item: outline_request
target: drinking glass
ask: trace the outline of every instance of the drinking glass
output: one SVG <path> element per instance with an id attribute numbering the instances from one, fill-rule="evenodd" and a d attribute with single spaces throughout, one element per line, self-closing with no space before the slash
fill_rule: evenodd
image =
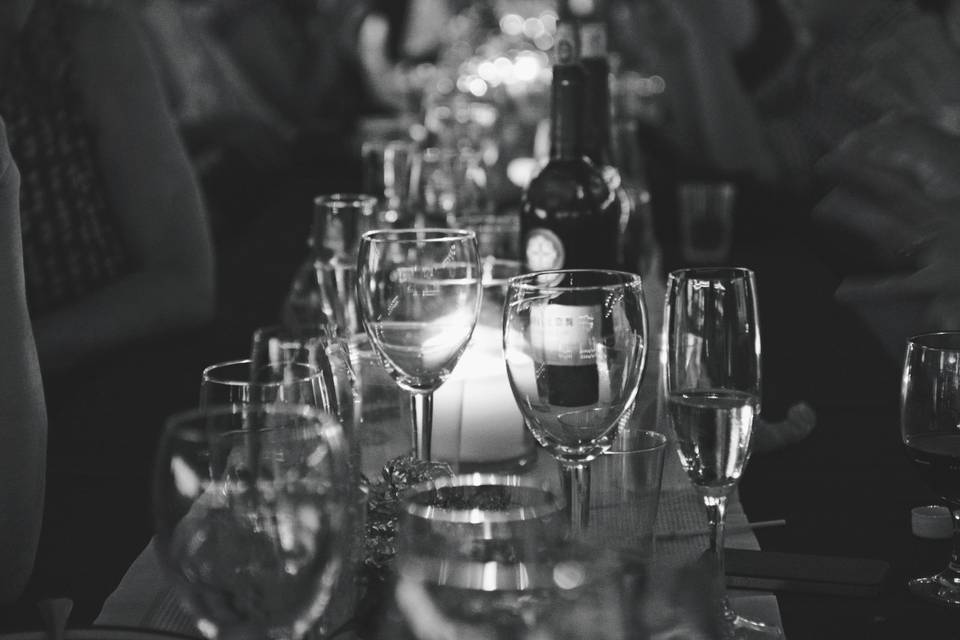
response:
<path id="1" fill-rule="evenodd" d="M 412 140 L 396 139 L 366 141 L 361 149 L 363 191 L 377 198 L 380 203 L 378 217 L 382 226 L 412 226 L 412 217 L 409 211 L 409 207 L 412 173 L 416 151 L 416 145 Z"/>
<path id="2" fill-rule="evenodd" d="M 576 610 L 575 622 L 600 617 L 602 624 L 573 637 L 618 637 L 598 631 L 605 627 L 621 628 L 615 564 L 591 549 L 568 542 L 561 503 L 550 490 L 529 479 L 512 476 L 475 474 L 443 477 L 414 486 L 404 496 L 398 529 L 396 607 L 416 640 L 436 638 L 516 638 L 559 637 L 548 624 L 564 610 Z"/>
<path id="3" fill-rule="evenodd" d="M 928 482 L 939 497 L 945 502 L 952 512 L 954 532 L 951 559 L 944 570 L 931 576 L 917 578 L 909 582 L 911 592 L 925 599 L 943 604 L 960 605 L 960 490 L 960 432 L 957 427 L 960 410 L 960 332 L 941 332 L 918 335 L 910 338 L 907 344 L 901 391 L 901 434 L 909 456 L 926 476 Z"/>
<path id="4" fill-rule="evenodd" d="M 309 406 L 249 404 L 211 406 L 169 418 L 159 445 L 153 490 L 158 556 L 173 581 L 186 608 L 196 617 L 198 629 L 208 638 L 241 639 L 257 637 L 298 640 L 324 613 L 342 563 L 348 504 L 347 445 L 336 419 Z"/>
<path id="5" fill-rule="evenodd" d="M 503 347 L 510 385 L 527 427 L 538 441 L 559 461 L 572 527 L 579 532 L 588 526 L 590 485 L 589 462 L 609 448 L 622 416 L 633 401 L 644 370 L 647 341 L 647 318 L 640 276 L 614 271 L 591 270 L 543 271 L 510 279 L 503 322 Z"/>
<path id="6" fill-rule="evenodd" d="M 726 502 L 740 477 L 749 456 L 754 418 L 760 411 L 760 346 L 755 279 L 753 272 L 742 268 L 700 268 L 675 271 L 668 277 L 661 358 L 661 397 L 679 445 L 680 462 L 704 501 L 710 526 L 710 549 L 721 583 L 724 575 L 723 537 Z M 726 638 L 780 637 L 778 629 L 739 616 L 730 606 L 726 596 L 722 594 L 720 603 Z"/>
<path id="7" fill-rule="evenodd" d="M 470 221 L 482 219 L 493 212 L 493 202 L 489 193 L 487 171 L 476 152 L 466 149 L 427 147 L 417 158 L 412 177 L 412 201 L 423 226 L 466 227 Z"/>
<path id="8" fill-rule="evenodd" d="M 325 385 L 322 373 L 308 363 L 286 360 L 274 363 L 255 364 L 250 358 L 219 363 L 206 367 L 202 373 L 200 397 L 200 408 L 221 404 L 241 405 L 252 403 L 270 403 L 303 404 L 335 413 L 335 406 L 330 402 L 335 392 Z"/>
<path id="9" fill-rule="evenodd" d="M 363 325 L 374 349 L 386 369 L 399 386 L 411 394 L 414 452 L 419 459 L 430 460 L 431 450 L 433 392 L 449 376 L 469 342 L 478 318 L 481 300 L 481 272 L 475 234 L 470 231 L 445 229 L 373 230 L 362 237 L 358 261 L 358 295 Z"/>
<path id="10" fill-rule="evenodd" d="M 309 376 L 312 371 L 298 367 L 291 368 L 286 365 L 292 363 L 313 368 L 320 376 L 319 384 L 320 402 L 316 406 L 328 409 L 337 416 L 352 443 L 357 400 L 356 384 L 347 340 L 337 336 L 328 328 L 312 326 L 298 326 L 273 325 L 259 328 L 253 332 L 251 351 L 251 366 L 255 368 L 267 367 L 271 371 L 282 371 L 285 367 L 291 375 L 300 371 Z"/>

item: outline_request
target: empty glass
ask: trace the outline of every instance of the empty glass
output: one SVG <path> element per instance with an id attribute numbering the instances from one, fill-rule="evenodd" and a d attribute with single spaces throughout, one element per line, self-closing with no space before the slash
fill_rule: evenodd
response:
<path id="1" fill-rule="evenodd" d="M 304 406 L 249 404 L 213 407 L 171 416 L 161 437 L 153 487 L 158 556 L 174 582 L 185 606 L 197 618 L 197 627 L 207 638 L 301 638 L 325 611 L 342 562 L 348 503 L 347 447 L 340 426 L 332 416 Z"/>
<path id="2" fill-rule="evenodd" d="M 467 149 L 430 147 L 423 150 L 417 160 L 412 178 L 412 201 L 418 217 L 418 224 L 429 227 L 443 227 L 466 228 L 471 220 L 481 219 L 493 212 L 493 202 L 489 194 L 487 170 L 476 153 Z"/>
<path id="3" fill-rule="evenodd" d="M 396 139 L 369 141 L 363 144 L 361 150 L 363 191 L 377 198 L 379 202 L 378 213 L 379 227 L 408 227 L 414 224 L 409 208 L 412 169 L 416 152 L 416 144 L 411 140 Z"/>
<path id="4" fill-rule="evenodd" d="M 252 337 L 251 360 L 255 367 L 269 366 L 273 370 L 282 369 L 285 363 L 292 362 L 310 366 L 320 374 L 321 407 L 326 407 L 338 417 L 352 446 L 353 454 L 359 465 L 360 448 L 357 441 L 356 417 L 358 394 L 347 341 L 332 334 L 328 330 L 309 327 L 289 327 L 275 325 L 256 329 Z"/>
<path id="5" fill-rule="evenodd" d="M 256 403 L 278 403 L 307 405 L 335 413 L 331 400 L 336 391 L 326 386 L 322 373 L 311 365 L 301 362 L 287 360 L 274 363 L 255 364 L 249 358 L 215 364 L 205 368 L 202 373 L 200 396 L 200 408 L 222 404 L 237 405 Z"/>
<path id="6" fill-rule="evenodd" d="M 479 314 L 481 299 L 481 273 L 475 234 L 469 231 L 444 229 L 374 230 L 363 235 L 358 262 L 358 294 L 363 324 L 372 346 L 396 383 L 411 394 L 414 452 L 419 459 L 430 460 L 431 451 L 433 392 L 449 376 L 470 340 Z"/>
<path id="7" fill-rule="evenodd" d="M 573 270 L 539 272 L 510 279 L 503 323 L 503 347 L 510 384 L 528 430 L 560 463 L 571 521 L 575 530 L 585 530 L 589 519 L 590 476 L 588 463 L 610 447 L 621 419 L 633 402 L 643 373 L 647 347 L 647 318 L 640 276 L 615 271 Z"/>

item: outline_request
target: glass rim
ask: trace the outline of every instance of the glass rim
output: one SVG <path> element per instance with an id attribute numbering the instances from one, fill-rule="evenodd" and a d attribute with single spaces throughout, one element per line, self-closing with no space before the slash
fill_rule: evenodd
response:
<path id="1" fill-rule="evenodd" d="M 549 270 L 532 272 L 511 277 L 508 281 L 509 288 L 530 291 L 562 292 L 577 291 L 586 291 L 638 285 L 643 286 L 643 280 L 640 275 L 618 270 L 596 269 L 555 269 Z M 537 284 L 531 281 L 537 278 L 552 275 L 566 276 L 578 274 L 589 274 L 618 277 L 621 281 L 592 285 L 575 285 L 567 286 L 559 285 Z"/>
<path id="2" fill-rule="evenodd" d="M 305 375 L 274 382 L 252 382 L 248 379 L 244 380 L 233 378 L 210 377 L 210 372 L 219 369 L 244 365 L 249 369 L 249 365 L 254 361 L 250 358 L 245 358 L 216 363 L 208 366 L 203 369 L 201 378 L 203 382 L 211 382 L 228 386 L 240 387 L 254 385 L 261 387 L 270 387 L 307 382 L 322 376 L 322 372 L 311 364 L 292 360 L 285 360 L 280 364 L 304 367 L 311 373 Z M 270 363 L 264 363 L 264 367 L 275 366 Z"/>
<path id="3" fill-rule="evenodd" d="M 944 330 L 940 331 L 925 332 L 909 336 L 906 341 L 907 347 L 917 347 L 926 350 L 950 352 L 955 351 L 960 352 L 960 330 Z M 933 343 L 938 339 L 945 339 L 953 344 L 952 346 L 947 344 L 939 345 Z"/>
<path id="4" fill-rule="evenodd" d="M 534 519 L 561 512 L 563 507 L 556 494 L 544 484 L 516 475 L 475 473 L 444 476 L 418 483 L 410 487 L 402 494 L 403 510 L 407 515 L 423 519 L 433 519 L 455 524 L 503 523 L 512 522 L 522 519 Z M 482 486 L 500 486 L 508 488 L 524 488 L 539 491 L 544 495 L 546 504 L 531 507 L 517 506 L 506 510 L 490 511 L 478 508 L 460 509 L 422 505 L 411 502 L 412 498 L 419 494 L 444 489 L 462 487 L 480 487 Z"/>
<path id="5" fill-rule="evenodd" d="M 334 414 L 311 405 L 296 403 L 283 403 L 253 402 L 240 404 L 218 403 L 203 407 L 178 411 L 168 416 L 164 421 L 164 431 L 171 434 L 174 430 L 174 425 L 183 425 L 200 422 L 207 424 L 213 419 L 259 412 L 265 415 L 284 415 L 308 419 L 315 419 L 323 428 L 336 427 L 342 434 L 343 427 Z M 256 431 L 264 431 L 275 430 L 280 427 L 267 427 Z M 240 431 L 232 428 L 229 432 Z"/>
<path id="6" fill-rule="evenodd" d="M 285 343 L 303 342 L 306 347 L 312 342 L 333 338 L 332 333 L 328 327 L 306 323 L 295 323 L 292 332 L 290 326 L 279 323 L 257 326 L 251 334 L 255 341 L 261 337 L 275 338 Z"/>
<path id="7" fill-rule="evenodd" d="M 637 446 L 626 449 L 609 449 L 601 455 L 621 456 L 645 453 L 651 453 L 657 451 L 664 450 L 668 442 L 667 436 L 659 432 L 650 430 L 640 430 L 635 433 L 642 434 L 656 441 L 648 446 Z"/>
<path id="8" fill-rule="evenodd" d="M 392 242 L 407 243 L 440 242 L 465 239 L 476 239 L 476 234 L 473 230 L 461 229 L 448 229 L 437 227 L 428 227 L 426 228 L 402 229 L 378 229 L 365 232 L 362 236 L 362 240 L 369 242 Z"/>
<path id="9" fill-rule="evenodd" d="M 377 197 L 370 194 L 355 192 L 335 192 L 337 193 L 323 194 L 314 197 L 313 202 L 316 207 L 327 206 L 335 209 L 346 208 L 374 208 L 378 201 Z"/>
<path id="10" fill-rule="evenodd" d="M 729 277 L 733 276 L 751 278 L 755 278 L 755 270 L 746 267 L 726 266 L 704 266 L 702 267 L 689 267 L 673 270 L 668 275 L 670 280 L 692 279 L 713 280 L 725 276 Z"/>

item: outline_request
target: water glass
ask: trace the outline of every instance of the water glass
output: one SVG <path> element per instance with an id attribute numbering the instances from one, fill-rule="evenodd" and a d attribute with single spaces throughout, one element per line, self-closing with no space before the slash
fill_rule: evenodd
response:
<path id="1" fill-rule="evenodd" d="M 200 407 L 226 404 L 233 405 L 279 403 L 305 405 L 335 413 L 331 399 L 335 392 L 326 386 L 322 372 L 307 363 L 287 360 L 274 363 L 255 363 L 250 359 L 241 359 L 214 364 L 205 368 L 201 375 Z"/>
<path id="2" fill-rule="evenodd" d="M 583 635 L 596 638 L 621 637 L 599 631 L 610 627 L 622 632 L 616 563 L 589 548 L 569 543 L 561 503 L 551 491 L 528 479 L 511 476 L 474 474 L 441 478 L 415 486 L 405 494 L 398 532 L 397 581 L 394 597 L 396 607 L 412 635 L 419 640 L 437 637 L 437 628 L 447 632 L 444 637 L 483 638 L 560 637 L 550 623 L 573 609 Z M 600 618 L 601 624 L 588 632 L 581 625 Z"/>
<path id="3" fill-rule="evenodd" d="M 237 404 L 208 406 L 204 409 L 173 416 L 167 422 L 159 445 L 153 492 L 159 559 L 175 584 L 186 608 L 196 617 L 198 630 L 207 638 L 240 638 L 255 637 L 299 640 L 326 611 L 342 563 L 348 515 L 348 447 L 336 419 L 311 407 L 292 405 Z"/>
<path id="4" fill-rule="evenodd" d="M 621 430 L 612 446 L 592 463 L 591 500 L 591 525 L 588 538 L 601 545 L 618 550 L 633 561 L 646 562 L 653 556 L 655 525 L 659 507 L 661 484 L 667 440 L 663 434 L 644 430 Z"/>
<path id="5" fill-rule="evenodd" d="M 399 228 L 413 226 L 413 216 L 409 207 L 412 171 L 417 151 L 416 145 L 412 140 L 404 139 L 366 141 L 362 146 L 361 151 L 363 192 L 377 198 L 379 203 L 377 217 L 379 222 L 378 228 L 394 227 Z"/>

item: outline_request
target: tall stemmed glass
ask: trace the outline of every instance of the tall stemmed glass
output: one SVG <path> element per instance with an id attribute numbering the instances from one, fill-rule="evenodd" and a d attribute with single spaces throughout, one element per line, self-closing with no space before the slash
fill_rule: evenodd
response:
<path id="1" fill-rule="evenodd" d="M 710 528 L 710 547 L 722 586 L 724 572 L 724 522 L 727 498 L 732 493 L 749 457 L 754 418 L 760 411 L 761 356 L 755 278 L 751 270 L 740 268 L 705 268 L 674 271 L 668 278 L 661 359 L 661 390 L 669 418 L 677 437 L 681 464 L 705 502 Z M 720 602 L 726 638 L 780 637 L 779 629 L 743 618 L 734 612 L 724 594 Z"/>
<path id="2" fill-rule="evenodd" d="M 473 231 L 426 228 L 422 229 L 370 231 L 363 235 L 359 251 L 357 287 L 363 325 L 378 356 L 393 379 L 405 390 L 410 392 L 413 424 L 413 450 L 419 459 L 430 460 L 431 450 L 433 392 L 451 373 L 471 338 L 480 311 L 482 274 L 479 261 L 476 237 Z"/>
<path id="3" fill-rule="evenodd" d="M 155 472 L 154 491 L 158 556 L 173 580 L 187 609 L 196 617 L 198 628 L 207 638 L 299 640 L 321 616 L 329 603 L 343 557 L 349 495 L 348 450 L 340 424 L 330 415 L 309 407 L 292 405 L 237 404 L 214 406 L 173 416 L 168 421 L 160 443 Z"/>
<path id="4" fill-rule="evenodd" d="M 561 469 L 571 524 L 576 532 L 588 527 L 589 501 L 589 462 L 610 447 L 622 416 L 634 400 L 643 373 L 647 342 L 647 319 L 640 276 L 620 272 L 596 270 L 543 271 L 510 279 L 503 321 L 503 345 L 509 382 L 529 432 L 557 459 Z"/>
<path id="5" fill-rule="evenodd" d="M 960 605 L 960 431 L 958 427 L 960 412 L 960 332 L 940 332 L 914 336 L 908 340 L 901 389 L 901 435 L 910 457 L 924 474 L 935 492 L 946 503 L 952 513 L 954 531 L 951 558 L 945 569 L 931 576 L 917 578 L 909 582 L 911 592 L 927 600 L 955 606 Z"/>

